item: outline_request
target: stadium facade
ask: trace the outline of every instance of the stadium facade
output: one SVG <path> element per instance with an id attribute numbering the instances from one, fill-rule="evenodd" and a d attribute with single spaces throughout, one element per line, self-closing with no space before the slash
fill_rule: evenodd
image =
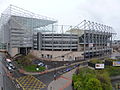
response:
<path id="1" fill-rule="evenodd" d="M 69 26 L 65 29 L 63 25 L 60 26 L 60 33 L 58 29 L 59 25 L 57 25 L 57 20 L 43 16 L 35 14 L 12 5 L 10 5 L 10 7 L 4 11 L 1 15 L 0 23 L 0 27 L 1 37 L 0 36 L 1 43 L 5 44 L 7 48 L 6 50 L 13 56 L 18 53 L 25 54 L 29 53 L 31 51 L 32 53 L 40 58 L 50 60 L 58 60 L 62 61 L 73 60 L 78 60 L 87 58 L 106 56 L 111 54 L 112 52 L 112 27 L 88 21 L 85 20 L 79 24 L 73 27 L 74 26 Z"/>
<path id="2" fill-rule="evenodd" d="M 25 53 L 29 51 L 31 48 L 32 50 L 33 44 L 33 33 L 38 31 L 42 29 L 43 30 L 45 29 L 43 28 L 49 27 L 53 24 L 57 22 L 57 21 L 51 18 L 50 18 L 43 16 L 38 15 L 31 12 L 27 11 L 15 6 L 11 5 L 1 14 L 0 24 L 1 38 L 1 42 L 5 44 L 6 44 L 7 50 L 11 55 L 14 55 L 19 52 L 20 53 Z"/>

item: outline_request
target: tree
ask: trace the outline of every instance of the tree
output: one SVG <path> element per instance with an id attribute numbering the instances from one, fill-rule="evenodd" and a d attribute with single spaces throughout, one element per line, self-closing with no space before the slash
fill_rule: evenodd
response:
<path id="1" fill-rule="evenodd" d="M 102 90 L 102 88 L 101 84 L 99 80 L 95 78 L 90 78 L 86 84 L 86 86 L 84 90 Z"/>
<path id="2" fill-rule="evenodd" d="M 21 66 L 31 65 L 32 64 L 32 60 L 26 56 L 24 56 L 18 59 L 19 64 L 23 65 Z"/>
<path id="3" fill-rule="evenodd" d="M 76 81 L 75 83 L 74 81 L 74 89 L 79 90 L 84 90 L 83 85 L 84 84 L 80 81 Z"/>
<path id="4" fill-rule="evenodd" d="M 80 75 L 73 74 L 72 81 L 73 79 L 73 86 L 75 90 L 83 90 L 84 87 L 82 79 L 80 76 Z"/>
<path id="5" fill-rule="evenodd" d="M 112 90 L 112 87 L 109 75 L 106 71 L 100 71 L 102 72 L 98 72 L 97 75 L 98 80 L 100 80 L 102 87 L 103 90 Z"/>

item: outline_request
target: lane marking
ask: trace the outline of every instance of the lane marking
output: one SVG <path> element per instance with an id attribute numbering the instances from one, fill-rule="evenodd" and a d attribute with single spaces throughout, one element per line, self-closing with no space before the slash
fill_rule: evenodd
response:
<path id="1" fill-rule="evenodd" d="M 19 84 L 24 90 L 41 90 L 39 89 L 43 88 L 47 86 L 42 82 L 33 76 L 29 75 L 28 76 L 24 76 L 17 79 L 16 80 Z M 24 77 L 24 80 L 21 80 L 19 79 L 23 79 Z"/>

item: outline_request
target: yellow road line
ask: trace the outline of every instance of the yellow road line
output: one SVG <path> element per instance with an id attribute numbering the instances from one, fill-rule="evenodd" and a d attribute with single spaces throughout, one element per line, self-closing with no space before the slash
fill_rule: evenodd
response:
<path id="1" fill-rule="evenodd" d="M 18 83 L 23 89 L 24 90 L 25 90 L 25 89 L 17 79 L 16 80 Z"/>
<path id="2" fill-rule="evenodd" d="M 24 90 L 35 90 L 33 89 L 37 90 L 40 90 L 40 88 L 43 88 L 47 86 L 42 82 L 36 78 L 30 75 L 28 76 L 24 76 L 17 79 L 16 80 L 20 85 L 23 89 Z"/>

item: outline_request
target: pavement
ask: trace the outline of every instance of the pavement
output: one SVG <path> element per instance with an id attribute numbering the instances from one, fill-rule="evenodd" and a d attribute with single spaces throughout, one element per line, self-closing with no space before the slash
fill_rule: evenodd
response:
<path id="1" fill-rule="evenodd" d="M 19 72 L 15 72 L 17 73 L 13 75 L 17 75 L 18 80 L 17 78 L 16 80 L 23 89 L 27 88 L 31 89 L 29 88 L 37 88 L 32 86 L 36 83 L 32 83 L 31 85 L 30 81 L 31 83 L 31 78 L 28 77 L 29 75 L 30 75 L 37 79 L 38 80 L 40 80 L 38 81 L 44 83 L 40 85 L 42 86 L 39 86 L 39 89 L 42 90 L 49 90 L 47 89 L 49 85 L 54 79 L 54 75 L 56 74 L 57 78 L 59 77 L 61 79 L 62 83 L 67 83 L 67 85 L 63 87 L 67 87 L 70 88 L 72 87 L 68 86 L 71 82 L 72 81 L 68 79 L 70 78 L 66 78 L 60 75 L 62 75 L 67 72 L 62 72 L 68 68 L 72 67 L 70 66 L 60 66 L 62 67 L 57 67 L 53 69 L 53 68 L 48 70 L 44 72 L 40 72 L 34 73 L 30 72 L 32 73 L 28 72 L 26 72 L 22 71 L 23 74 L 24 72 L 24 76 L 22 74 L 21 76 Z M 82 62 L 80 65 L 86 65 L 87 63 Z M 76 63 L 70 65 L 74 65 L 79 63 L 81 62 L 78 62 Z M 26 77 L 28 78 L 24 80 L 21 79 L 25 79 L 23 78 Z M 65 81 L 66 80 L 68 81 Z"/>
<path id="2" fill-rule="evenodd" d="M 46 73 L 42 74 L 37 74 L 37 77 L 36 74 L 33 76 L 32 75 L 19 73 L 17 69 L 14 71 L 12 71 L 12 76 L 10 75 L 11 73 L 9 73 L 9 69 L 8 71 L 5 65 L 6 64 L 4 60 L 3 60 L 1 64 L 2 65 L 2 69 L 5 71 L 4 74 L 4 78 L 1 80 L 4 80 L 4 89 L 7 90 L 23 90 L 21 89 L 25 90 L 29 89 L 34 90 L 47 90 L 47 87 L 50 82 L 55 78 L 53 77 L 55 72 L 53 71 L 56 70 L 56 72 L 60 70 L 53 69 L 49 71 L 51 72 L 47 72 L 47 75 Z"/>
<path id="3" fill-rule="evenodd" d="M 73 65 L 79 64 L 80 62 L 80 65 L 85 64 L 86 64 L 86 60 L 84 63 L 84 61 L 78 62 L 68 65 L 58 67 L 49 69 L 43 72 L 32 73 L 31 71 L 31 73 L 22 71 L 21 74 L 18 70 L 18 68 L 14 71 L 12 71 L 12 76 L 14 77 L 11 77 L 9 73 L 8 74 L 9 70 L 7 70 L 5 61 L 3 59 L 2 65 L 3 63 L 5 73 L 4 78 L 3 78 L 5 90 L 23 90 L 21 89 L 26 90 L 28 89 L 33 90 L 49 90 L 47 89 L 49 85 L 54 79 L 54 75 L 56 74 L 57 78 L 58 76 L 60 80 L 63 84 L 64 83 L 63 87 L 59 87 L 62 88 L 67 88 L 65 87 L 71 88 L 70 83 L 71 83 L 71 79 L 67 78 L 63 76 L 60 75 L 62 75 L 67 72 L 62 72 Z M 55 90 L 57 90 L 56 88 Z M 68 90 L 70 90 L 69 88 Z"/>
<path id="4" fill-rule="evenodd" d="M 48 86 L 47 90 L 72 90 L 72 84 L 71 86 L 72 82 L 72 75 L 75 73 L 76 69 L 74 69 L 62 75 L 58 78 L 57 79 L 52 81 Z M 80 66 L 81 69 L 83 66 Z M 84 67 L 85 67 L 85 66 L 84 65 Z"/>
<path id="5" fill-rule="evenodd" d="M 6 68 L 4 68 L 4 70 L 3 69 L 4 64 L 3 66 L 0 62 L 0 70 L 1 72 L 2 70 L 4 75 L 1 77 L 0 78 L 0 86 L 4 86 L 5 88 L 5 90 L 23 90 L 21 89 L 28 90 L 26 89 L 35 90 L 72 90 L 72 84 L 71 86 L 72 80 L 72 76 L 76 69 L 74 69 L 66 73 L 67 72 L 62 72 L 68 68 L 77 64 L 80 64 L 80 67 L 86 65 L 88 60 L 84 61 L 73 63 L 69 65 L 62 66 L 62 64 L 59 65 L 61 66 L 54 65 L 56 62 L 53 63 L 54 67 L 56 68 L 51 68 L 43 72 L 38 72 L 34 73 L 30 72 L 26 72 L 21 70 L 21 74 L 18 70 L 16 70 L 12 72 L 13 74 L 14 80 L 12 80 L 7 72 Z M 56 73 L 57 78 L 58 79 L 54 80 L 54 76 Z M 19 88 L 17 88 L 18 86 L 16 85 L 19 85 Z"/>

